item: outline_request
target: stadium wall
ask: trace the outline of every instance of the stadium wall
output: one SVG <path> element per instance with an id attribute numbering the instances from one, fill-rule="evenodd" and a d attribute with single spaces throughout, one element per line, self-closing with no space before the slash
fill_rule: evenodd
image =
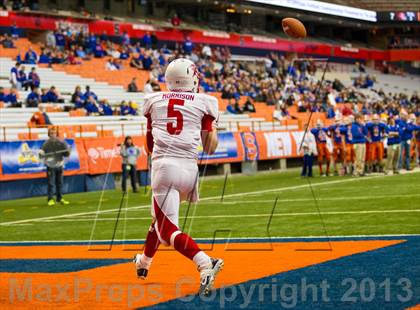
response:
<path id="1" fill-rule="evenodd" d="M 114 175 L 121 173 L 122 165 L 120 154 L 120 145 L 123 138 L 115 137 L 104 137 L 100 138 L 92 138 L 68 139 L 67 141 L 72 147 L 72 154 L 66 162 L 64 169 L 66 192 L 80 192 L 115 188 Z M 271 132 L 224 132 L 218 133 L 219 139 L 219 144 L 215 154 L 207 155 L 199 149 L 198 165 L 207 165 L 252 162 L 258 161 L 302 157 L 299 151 L 299 143 L 304 131 L 275 131 Z M 0 142 L 0 200 L 22 198 L 46 194 L 46 170 L 45 166 L 38 156 L 43 140 L 19 141 Z M 133 137 L 135 145 L 140 147 L 140 156 L 137 162 L 137 169 L 140 174 L 141 184 L 148 184 L 147 174 L 142 173 L 148 169 L 149 158 L 145 146 L 145 136 Z"/>

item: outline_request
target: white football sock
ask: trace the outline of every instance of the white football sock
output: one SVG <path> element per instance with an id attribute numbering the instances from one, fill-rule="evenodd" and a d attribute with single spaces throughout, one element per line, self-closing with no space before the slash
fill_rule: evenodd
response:
<path id="1" fill-rule="evenodd" d="M 204 252 L 203 251 L 199 251 L 193 258 L 193 261 L 197 266 L 200 271 L 203 269 L 211 268 L 212 265 L 210 257 Z"/>

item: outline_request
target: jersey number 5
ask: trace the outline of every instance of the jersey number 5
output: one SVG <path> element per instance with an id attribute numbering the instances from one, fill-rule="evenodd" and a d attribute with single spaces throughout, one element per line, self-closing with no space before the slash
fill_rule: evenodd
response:
<path id="1" fill-rule="evenodd" d="M 184 104 L 184 100 L 178 99 L 169 99 L 168 106 L 167 117 L 176 117 L 176 124 L 173 122 L 168 122 L 167 125 L 167 130 L 169 134 L 174 135 L 179 135 L 181 132 L 183 128 L 183 116 L 180 110 L 175 110 L 175 105 L 179 105 L 183 106 Z"/>

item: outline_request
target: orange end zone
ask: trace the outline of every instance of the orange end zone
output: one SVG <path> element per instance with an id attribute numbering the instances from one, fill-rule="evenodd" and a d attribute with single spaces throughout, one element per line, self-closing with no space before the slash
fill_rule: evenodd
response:
<path id="1" fill-rule="evenodd" d="M 193 263 L 169 248 L 162 248 L 157 253 L 147 280 L 143 281 L 136 279 L 133 263 L 122 263 L 74 272 L 60 273 L 0 273 L 0 304 L 2 309 L 45 308 L 117 308 L 132 308 L 151 305 L 196 293 L 199 284 L 197 271 Z M 328 242 L 240 243 L 229 244 L 201 245 L 210 256 L 224 258 L 225 267 L 218 277 L 216 287 L 232 285 L 315 264 L 404 242 L 404 240 L 371 240 L 367 241 L 331 241 L 332 251 L 326 251 L 329 247 Z M 89 250 L 87 245 L 71 246 L 0 246 L 0 259 L 81 259 L 107 259 L 114 258 L 131 259 L 135 252 L 132 245 L 125 246 L 121 245 L 114 246 L 110 251 Z"/>

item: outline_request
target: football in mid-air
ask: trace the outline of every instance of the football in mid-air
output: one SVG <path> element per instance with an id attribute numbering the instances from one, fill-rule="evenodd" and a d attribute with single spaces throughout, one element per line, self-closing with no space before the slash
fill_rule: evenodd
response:
<path id="1" fill-rule="evenodd" d="M 297 39 L 301 39 L 306 37 L 306 29 L 302 22 L 294 18 L 284 18 L 282 21 L 282 27 L 284 32 L 290 37 Z"/>

